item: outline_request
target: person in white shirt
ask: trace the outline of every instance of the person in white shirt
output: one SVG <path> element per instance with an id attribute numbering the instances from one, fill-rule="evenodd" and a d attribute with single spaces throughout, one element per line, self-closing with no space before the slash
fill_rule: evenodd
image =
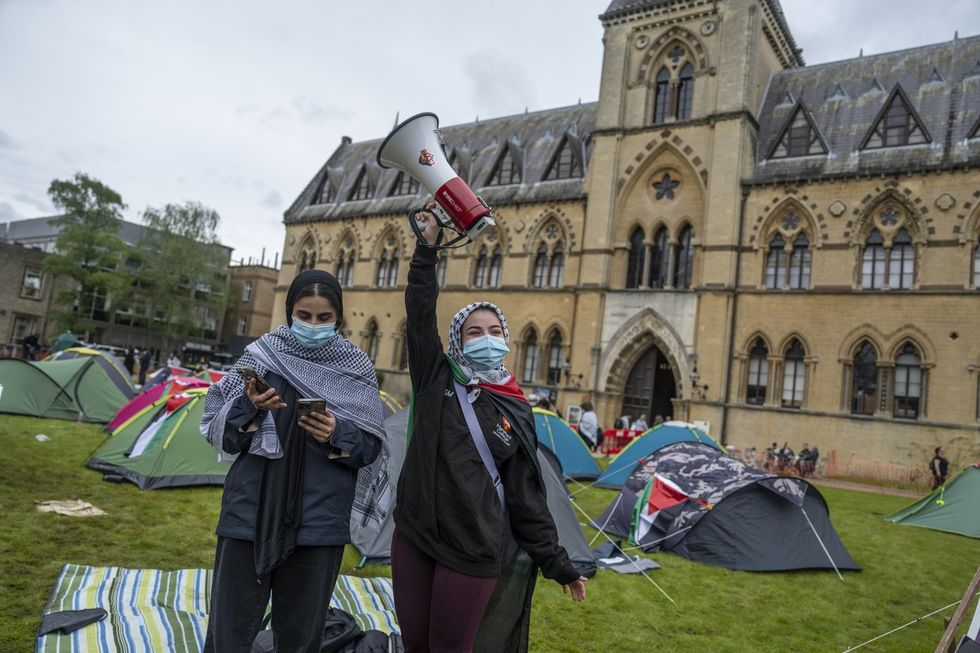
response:
<path id="1" fill-rule="evenodd" d="M 632 424 L 632 429 L 636 430 L 645 431 L 649 428 L 646 418 L 646 414 L 642 414 L 637 421 Z"/>
<path id="2" fill-rule="evenodd" d="M 581 407 L 583 411 L 578 424 L 578 431 L 580 435 L 586 442 L 592 451 L 596 451 L 599 444 L 599 429 L 597 416 L 591 403 L 587 401 L 582 403 Z"/>

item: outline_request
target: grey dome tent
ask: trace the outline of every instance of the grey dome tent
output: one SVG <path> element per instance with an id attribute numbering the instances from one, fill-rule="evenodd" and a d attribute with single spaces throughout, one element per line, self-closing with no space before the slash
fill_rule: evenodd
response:
<path id="1" fill-rule="evenodd" d="M 362 524 L 353 519 L 351 526 L 351 538 L 354 545 L 362 554 L 362 563 L 390 563 L 390 544 L 394 527 L 392 512 L 396 499 L 396 489 L 407 446 L 407 430 L 410 410 L 406 408 L 389 417 L 384 424 L 390 447 L 390 466 L 389 470 L 391 505 L 385 507 L 388 515 L 379 529 L 371 523 Z M 564 483 L 560 464 L 553 454 L 544 447 L 538 447 L 537 454 L 546 488 L 548 506 L 559 532 L 559 542 L 566 550 L 573 564 L 586 576 L 595 574 L 595 565 L 589 547 L 569 499 Z"/>
<path id="2" fill-rule="evenodd" d="M 637 463 L 619 495 L 597 522 L 605 532 L 623 537 L 647 551 L 666 550 L 692 560 L 737 570 L 768 571 L 817 569 L 860 570 L 840 540 L 832 525 L 826 503 L 817 489 L 802 479 L 772 475 L 727 456 L 715 448 L 701 443 L 679 442 L 659 449 Z"/>

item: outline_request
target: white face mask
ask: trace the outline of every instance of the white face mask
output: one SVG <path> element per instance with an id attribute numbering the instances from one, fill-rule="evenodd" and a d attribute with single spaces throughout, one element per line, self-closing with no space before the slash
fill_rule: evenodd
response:
<path id="1" fill-rule="evenodd" d="M 313 325 L 305 322 L 294 317 L 290 329 L 302 345 L 312 349 L 324 346 L 336 333 L 336 321 L 327 324 Z"/>

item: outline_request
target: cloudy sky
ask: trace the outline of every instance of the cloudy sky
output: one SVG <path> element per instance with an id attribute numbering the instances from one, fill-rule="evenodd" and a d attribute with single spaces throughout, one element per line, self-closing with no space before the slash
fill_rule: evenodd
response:
<path id="1" fill-rule="evenodd" d="M 269 257 L 283 247 L 282 213 L 346 134 L 358 140 L 384 136 L 399 111 L 402 117 L 425 109 L 437 112 L 444 125 L 596 99 L 602 58 L 601 27 L 597 17 L 609 3 L 605 0 L 495 0 L 481 3 L 449 0 L 371 1 L 291 0 L 170 0 L 163 2 L 109 0 L 0 0 L 0 222 L 53 213 L 46 191 L 51 180 L 83 171 L 117 189 L 128 205 L 125 218 L 138 222 L 145 207 L 194 199 L 215 208 L 222 216 L 220 240 L 236 249 L 234 257 L 257 257 L 264 246 Z M 923 11 L 922 0 L 781 0 L 789 22 L 809 64 L 914 46 L 980 33 L 980 1 L 941 0 L 943 11 Z"/>

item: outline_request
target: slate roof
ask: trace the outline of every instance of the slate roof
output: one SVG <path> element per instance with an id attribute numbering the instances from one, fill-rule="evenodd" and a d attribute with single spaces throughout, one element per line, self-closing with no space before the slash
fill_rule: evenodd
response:
<path id="1" fill-rule="evenodd" d="M 932 45 L 801 68 L 780 71 L 773 74 L 760 110 L 758 147 L 754 180 L 763 182 L 858 174 L 872 174 L 965 166 L 980 167 L 980 138 L 968 139 L 969 130 L 980 117 L 980 35 Z M 933 142 L 927 144 L 862 150 L 861 146 L 896 86 L 900 85 Z M 799 100 L 805 105 L 829 150 L 828 155 L 766 160 Z"/>
<path id="2" fill-rule="evenodd" d="M 542 181 L 563 139 L 567 137 L 584 172 L 590 148 L 588 137 L 594 127 L 596 103 L 585 103 L 562 108 L 527 113 L 441 128 L 447 154 L 456 154 L 456 170 L 491 206 L 517 202 L 540 202 L 581 199 L 585 197 L 583 178 Z M 424 197 L 424 188 L 417 195 L 389 197 L 398 171 L 381 169 L 376 162 L 376 152 L 383 138 L 354 143 L 344 140 L 284 214 L 285 223 L 355 216 L 403 213 L 420 204 Z M 503 186 L 486 186 L 504 148 L 508 147 L 522 171 L 522 183 Z M 371 199 L 347 201 L 362 168 L 374 183 L 375 193 Z M 324 184 L 332 184 L 334 202 L 321 203 Z"/>

